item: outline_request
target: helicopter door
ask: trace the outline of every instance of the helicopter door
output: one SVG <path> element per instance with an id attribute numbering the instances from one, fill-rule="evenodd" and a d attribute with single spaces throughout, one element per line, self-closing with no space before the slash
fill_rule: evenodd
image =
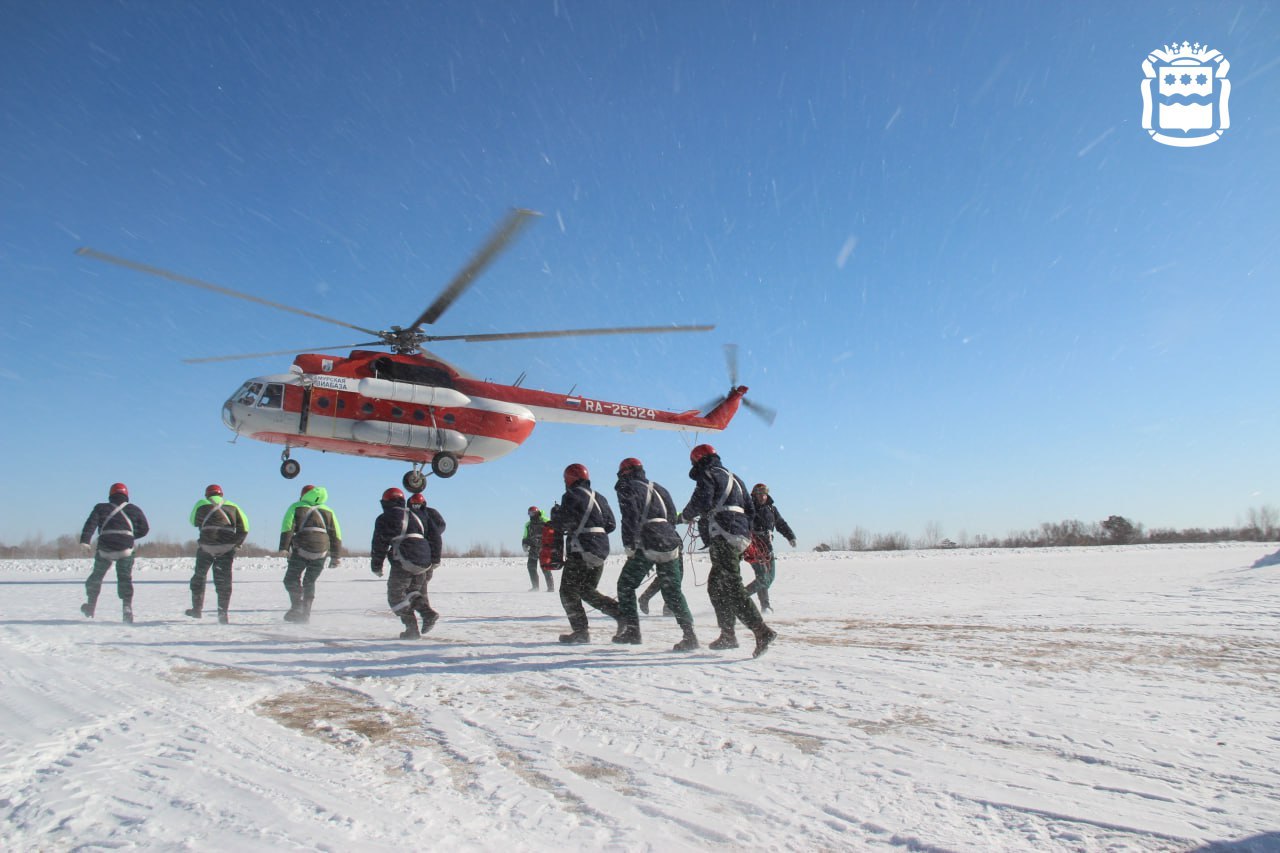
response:
<path id="1" fill-rule="evenodd" d="M 310 410 L 312 402 L 313 387 L 308 383 L 303 385 L 303 395 L 300 413 L 299 432 L 302 435 L 306 435 L 308 431 L 308 423 Z"/>

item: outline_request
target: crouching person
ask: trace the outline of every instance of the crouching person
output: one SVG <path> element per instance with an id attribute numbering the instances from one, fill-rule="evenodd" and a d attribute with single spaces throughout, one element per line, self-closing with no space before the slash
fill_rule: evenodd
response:
<path id="1" fill-rule="evenodd" d="M 428 572 L 434 563 L 427 526 L 430 522 L 408 509 L 403 492 L 398 488 L 389 488 L 383 494 L 381 500 L 382 512 L 375 522 L 371 550 L 371 571 L 382 578 L 384 562 L 390 562 L 390 572 L 387 578 L 387 599 L 392 612 L 400 618 L 405 627 L 400 639 L 417 639 L 435 624 L 435 615 L 425 603 L 423 589 L 428 579 Z M 418 613 L 422 615 L 422 626 L 420 630 L 417 618 Z"/>

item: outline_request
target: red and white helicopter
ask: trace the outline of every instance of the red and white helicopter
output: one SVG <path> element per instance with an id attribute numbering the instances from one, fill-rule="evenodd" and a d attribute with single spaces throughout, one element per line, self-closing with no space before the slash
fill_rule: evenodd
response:
<path id="1" fill-rule="evenodd" d="M 721 431 L 727 426 L 742 404 L 772 421 L 772 410 L 744 398 L 748 388 L 736 384 L 736 347 L 726 346 L 732 382 L 729 392 L 702 409 L 676 412 L 478 380 L 421 348 L 424 343 L 442 341 L 482 342 L 574 336 L 708 331 L 711 325 L 628 327 L 458 335 L 429 335 L 421 328 L 436 321 L 526 224 L 539 214 L 516 208 L 424 312 L 409 327 L 373 330 L 85 247 L 75 254 L 360 331 L 377 340 L 318 350 L 354 349 L 345 357 L 309 352 L 297 354 L 288 373 L 250 378 L 222 405 L 222 421 L 239 436 L 283 445 L 281 475 L 296 478 L 302 466 L 289 456 L 295 447 L 413 463 L 402 483 L 414 493 L 426 486 L 425 464 L 440 478 L 453 477 L 460 464 L 476 464 L 497 459 L 522 445 L 539 421 L 618 427 L 625 431 L 656 429 L 683 431 Z M 298 349 L 273 352 L 186 360 L 202 362 L 296 354 Z M 357 348 L 384 345 L 391 353 Z"/>

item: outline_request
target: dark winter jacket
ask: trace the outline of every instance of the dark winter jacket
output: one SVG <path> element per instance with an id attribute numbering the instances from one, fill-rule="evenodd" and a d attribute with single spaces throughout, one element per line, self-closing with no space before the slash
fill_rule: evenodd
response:
<path id="1" fill-rule="evenodd" d="M 619 477 L 615 488 L 618 500 L 623 545 L 628 551 L 642 550 L 649 559 L 665 563 L 678 556 L 681 544 L 681 537 L 674 525 L 676 514 L 674 503 L 668 491 L 659 484 L 648 481 L 642 468 L 636 468 Z"/>
<path id="2" fill-rule="evenodd" d="M 189 517 L 189 522 L 200 530 L 197 541 L 199 549 L 216 556 L 233 551 L 245 541 L 249 528 L 248 518 L 238 505 L 217 495 L 200 499 L 194 506 Z"/>
<path id="3" fill-rule="evenodd" d="M 409 510 L 402 499 L 398 501 L 382 501 L 383 513 L 375 520 L 371 549 L 371 567 L 375 572 L 381 571 L 384 561 L 389 559 L 393 567 L 400 568 L 415 573 L 423 572 L 433 564 L 433 554 L 427 534 L 427 526 L 419 516 Z"/>
<path id="4" fill-rule="evenodd" d="M 550 521 L 555 530 L 566 535 L 566 555 L 581 554 L 588 565 L 601 566 L 610 553 L 609 534 L 615 530 L 616 522 L 611 508 L 605 496 L 593 491 L 589 480 L 583 479 L 573 483 L 560 499 L 558 507 L 553 509 Z"/>
<path id="5" fill-rule="evenodd" d="M 326 556 L 341 557 L 341 530 L 336 514 L 327 505 L 327 489 L 317 486 L 309 490 L 286 510 L 282 521 L 279 549 L 307 560 L 322 559 Z"/>
<path id="6" fill-rule="evenodd" d="M 447 525 L 440 512 L 424 503 L 419 505 L 411 505 L 410 509 L 422 522 L 426 530 L 426 535 L 433 557 L 433 564 L 438 564 L 442 558 L 443 554 L 442 535 Z"/>
<path id="7" fill-rule="evenodd" d="M 97 550 L 101 555 L 118 554 L 125 556 L 124 552 L 131 552 L 136 540 L 145 537 L 149 532 L 149 525 L 144 513 L 137 505 L 130 504 L 124 494 L 114 494 L 107 501 L 96 505 L 83 526 L 80 540 L 81 544 L 89 544 L 95 532 L 98 533 Z"/>
<path id="8" fill-rule="evenodd" d="M 793 531 L 777 509 L 771 496 L 767 496 L 763 502 L 753 502 L 755 513 L 753 523 L 753 531 L 758 534 L 770 535 L 775 529 L 779 532 L 788 540 L 795 540 L 796 536 Z"/>
<path id="9" fill-rule="evenodd" d="M 712 539 L 720 539 L 744 550 L 750 540 L 754 515 L 753 502 L 742 480 L 723 467 L 717 454 L 709 454 L 694 464 L 688 475 L 696 483 L 694 493 L 679 516 L 684 522 L 700 516 L 707 516 L 707 531 Z"/>

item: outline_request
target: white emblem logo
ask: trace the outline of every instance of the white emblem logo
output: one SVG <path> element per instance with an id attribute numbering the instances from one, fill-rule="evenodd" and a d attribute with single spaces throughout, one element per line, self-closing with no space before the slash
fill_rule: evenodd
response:
<path id="1" fill-rule="evenodd" d="M 1230 126 L 1229 103 L 1232 82 L 1226 78 L 1231 65 L 1221 53 L 1197 42 L 1193 45 L 1186 41 L 1151 52 L 1142 64 L 1145 77 L 1141 85 L 1143 103 L 1142 126 L 1157 143 L 1178 147 L 1198 147 L 1217 141 Z"/>
<path id="2" fill-rule="evenodd" d="M 323 358 L 321 363 L 322 371 L 328 372 L 332 371 L 335 362 L 331 359 Z"/>

